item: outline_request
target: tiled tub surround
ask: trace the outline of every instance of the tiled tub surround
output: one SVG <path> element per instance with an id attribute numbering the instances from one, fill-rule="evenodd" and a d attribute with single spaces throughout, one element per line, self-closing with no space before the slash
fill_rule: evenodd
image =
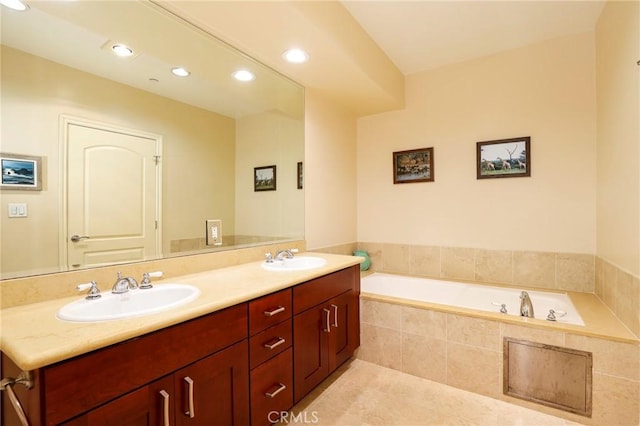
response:
<path id="1" fill-rule="evenodd" d="M 640 337 L 640 277 L 634 275 L 614 265 L 597 256 L 595 263 L 595 293 L 616 315 L 630 330 Z"/>
<path id="2" fill-rule="evenodd" d="M 372 242 L 359 242 L 356 248 L 367 250 L 372 260 L 372 271 L 495 284 L 507 284 L 539 289 L 562 290 L 596 294 L 636 336 L 640 338 L 640 277 L 633 275 L 602 259 L 591 254 L 561 253 L 527 251 L 495 250 L 479 248 L 449 247 L 395 244 Z"/>
<path id="3" fill-rule="evenodd" d="M 420 377 L 516 404 L 588 425 L 640 425 L 640 343 L 594 295 L 578 293 L 573 300 L 586 323 L 584 327 L 551 323 L 544 321 L 471 310 L 362 293 L 361 298 L 361 346 L 357 353 L 357 358 Z M 591 418 L 565 412 L 503 395 L 502 391 L 503 381 L 503 337 L 508 337 L 593 352 L 593 409 Z"/>
<path id="4" fill-rule="evenodd" d="M 372 271 L 394 273 L 486 283 L 511 284 L 542 289 L 564 290 L 591 293 L 595 290 L 595 256 L 588 254 L 556 253 L 548 252 L 496 250 L 477 248 L 429 246 L 359 242 L 358 248 L 368 251 L 372 261 Z"/>

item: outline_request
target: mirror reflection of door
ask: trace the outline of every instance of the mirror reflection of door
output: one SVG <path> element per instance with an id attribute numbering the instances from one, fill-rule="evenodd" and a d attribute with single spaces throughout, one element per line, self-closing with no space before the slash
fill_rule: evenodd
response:
<path id="1" fill-rule="evenodd" d="M 161 137 L 142 132 L 128 131 L 96 125 L 67 121 L 64 125 L 65 131 L 67 162 L 67 197 L 66 244 L 67 264 L 70 269 L 105 264 L 136 261 L 154 258 L 161 254 L 159 216 L 161 177 L 159 161 L 161 148 Z"/>

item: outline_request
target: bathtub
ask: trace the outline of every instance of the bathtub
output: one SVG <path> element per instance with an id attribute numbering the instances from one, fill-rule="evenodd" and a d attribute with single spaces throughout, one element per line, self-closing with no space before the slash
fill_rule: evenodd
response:
<path id="1" fill-rule="evenodd" d="M 491 312 L 499 312 L 506 309 L 505 315 L 512 315 L 519 316 L 521 290 L 514 288 L 481 285 L 426 278 L 420 278 L 380 273 L 374 273 L 361 279 L 361 292 L 372 294 L 437 304 L 454 306 Z M 551 309 L 555 311 L 556 322 L 584 326 L 584 322 L 566 293 L 559 293 L 527 290 L 532 302 L 536 319 L 546 320 Z"/>

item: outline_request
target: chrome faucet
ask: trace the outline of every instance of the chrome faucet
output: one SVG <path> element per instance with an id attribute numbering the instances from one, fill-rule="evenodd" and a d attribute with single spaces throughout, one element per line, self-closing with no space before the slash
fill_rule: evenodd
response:
<path id="1" fill-rule="evenodd" d="M 275 260 L 279 261 L 285 259 L 285 258 L 290 259 L 294 257 L 294 253 L 296 253 L 299 251 L 296 249 L 284 249 L 286 250 L 281 250 L 277 251 L 275 256 L 274 259 Z"/>
<path id="2" fill-rule="evenodd" d="M 123 277 L 119 271 L 117 274 L 117 279 L 115 283 L 112 288 L 112 293 L 117 294 L 122 294 L 128 292 L 129 290 L 133 290 L 138 288 L 138 283 L 134 278 L 130 277 Z"/>
<path id="3" fill-rule="evenodd" d="M 529 317 L 533 318 L 534 316 L 534 311 L 532 303 L 530 298 L 527 292 L 526 291 L 522 291 L 520 297 L 521 301 L 520 308 L 520 315 L 524 317 Z"/>

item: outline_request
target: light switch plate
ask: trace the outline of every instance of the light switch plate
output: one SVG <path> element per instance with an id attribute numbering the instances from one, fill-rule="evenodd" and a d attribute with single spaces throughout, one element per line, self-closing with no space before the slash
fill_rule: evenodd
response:
<path id="1" fill-rule="evenodd" d="M 13 218 L 24 218 L 28 216 L 28 212 L 27 205 L 26 203 L 8 203 L 8 217 Z"/>
<path id="2" fill-rule="evenodd" d="M 211 246 L 217 246 L 222 245 L 222 221 L 218 219 L 219 220 L 206 220 L 206 245 Z"/>

